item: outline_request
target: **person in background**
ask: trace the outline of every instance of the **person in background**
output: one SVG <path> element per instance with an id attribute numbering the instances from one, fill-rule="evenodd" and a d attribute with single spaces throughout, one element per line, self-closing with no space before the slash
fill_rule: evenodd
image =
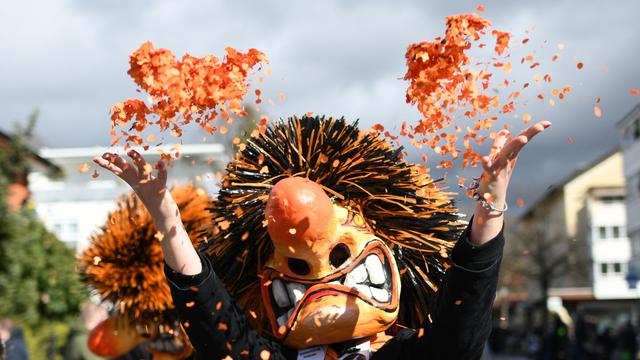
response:
<path id="1" fill-rule="evenodd" d="M 103 307 L 86 300 L 81 307 L 81 316 L 72 327 L 67 341 L 67 345 L 65 353 L 65 360 L 100 360 L 104 358 L 96 355 L 88 349 L 88 337 L 90 330 L 94 328 L 97 324 L 107 318 L 107 310 Z"/>
<path id="2" fill-rule="evenodd" d="M 4 357 L 0 357 L 0 359 L 13 360 L 29 360 L 29 355 L 24 339 L 23 329 L 14 324 L 12 320 L 6 318 L 0 320 L 0 340 L 4 346 Z"/>

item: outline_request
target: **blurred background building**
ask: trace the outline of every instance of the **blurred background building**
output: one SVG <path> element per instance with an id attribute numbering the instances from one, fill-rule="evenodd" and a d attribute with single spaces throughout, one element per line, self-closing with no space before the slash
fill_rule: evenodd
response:
<path id="1" fill-rule="evenodd" d="M 100 156 L 107 151 L 124 154 L 123 149 L 93 147 L 91 148 L 44 148 L 39 151 L 40 158 L 61 168 L 66 176 L 58 178 L 49 178 L 42 170 L 35 168 L 29 175 L 30 187 L 38 215 L 49 229 L 60 239 L 80 252 L 87 246 L 90 235 L 105 223 L 107 213 L 115 208 L 117 198 L 131 190 L 127 184 L 112 174 L 100 169 L 99 176 L 93 177 L 92 171 L 79 171 L 88 163 L 92 164 L 92 168 L 99 168 L 90 161 L 96 156 Z M 169 184 L 184 184 L 192 182 L 208 193 L 216 193 L 219 172 L 223 170 L 229 159 L 223 145 L 214 143 L 184 145 L 180 147 L 180 158 L 174 161 L 169 172 Z M 169 147 L 145 151 L 138 149 L 149 163 L 156 163 L 160 157 L 158 149 L 168 153 Z"/>
<path id="2" fill-rule="evenodd" d="M 28 179 L 28 171 L 23 171 L 22 167 L 16 167 L 14 171 L 7 174 L 9 183 L 8 187 L 7 202 L 11 209 L 16 210 L 23 205 L 30 195 Z M 33 169 L 44 175 L 48 176 L 54 173 L 58 173 L 62 170 L 58 166 L 29 149 L 26 155 L 27 166 L 24 169 Z M 0 131 L 0 148 L 9 155 L 7 160 L 15 163 L 16 159 L 13 159 L 12 153 L 16 150 L 16 140 L 4 132 Z"/>
<path id="3" fill-rule="evenodd" d="M 640 169 L 640 104 L 638 104 L 624 117 L 617 124 L 622 140 L 622 148 L 624 160 L 624 168 L 623 172 L 626 182 L 626 206 L 627 222 L 626 231 L 631 243 L 632 259 L 627 277 L 630 286 L 636 289 L 640 274 Z"/>

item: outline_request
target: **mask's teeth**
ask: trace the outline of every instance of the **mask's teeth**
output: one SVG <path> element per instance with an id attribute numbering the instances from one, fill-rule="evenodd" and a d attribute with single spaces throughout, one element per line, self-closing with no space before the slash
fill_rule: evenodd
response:
<path id="1" fill-rule="evenodd" d="M 370 290 L 372 294 L 372 297 L 379 302 L 384 303 L 388 302 L 389 300 L 390 295 L 388 291 L 384 289 L 380 289 L 375 287 L 370 287 Z"/>
<path id="2" fill-rule="evenodd" d="M 386 279 L 384 269 L 379 257 L 373 254 L 368 256 L 365 260 L 365 265 L 367 269 L 371 283 L 378 285 L 384 284 Z"/>
<path id="3" fill-rule="evenodd" d="M 289 319 L 290 314 L 289 312 L 285 314 L 284 314 L 277 318 L 277 323 L 279 327 L 284 326 L 288 319 Z"/>
<path id="4" fill-rule="evenodd" d="M 370 288 L 369 286 L 357 284 L 354 288 L 366 296 L 370 298 L 372 297 L 372 293 Z"/>
<path id="5" fill-rule="evenodd" d="M 289 296 L 294 306 L 302 299 L 306 291 L 306 287 L 304 285 L 296 283 L 287 283 L 287 288 L 289 292 Z"/>
<path id="6" fill-rule="evenodd" d="M 277 304 L 281 308 L 288 308 L 290 305 L 289 296 L 288 298 L 287 292 L 281 280 L 279 279 L 274 279 L 272 282 L 272 289 L 273 295 Z"/>
<path id="7" fill-rule="evenodd" d="M 356 267 L 348 274 L 347 273 L 347 278 L 351 278 L 348 280 L 354 284 L 361 283 L 363 283 L 367 278 L 367 270 L 363 264 L 361 264 Z"/>

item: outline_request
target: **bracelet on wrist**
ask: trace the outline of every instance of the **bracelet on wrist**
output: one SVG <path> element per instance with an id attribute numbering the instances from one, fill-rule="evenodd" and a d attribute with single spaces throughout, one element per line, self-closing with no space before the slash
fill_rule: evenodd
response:
<path id="1" fill-rule="evenodd" d="M 489 211 L 495 211 L 501 213 L 505 213 L 508 209 L 508 205 L 505 200 L 503 209 L 498 208 L 495 204 L 484 199 L 484 197 L 479 194 L 478 190 L 480 178 L 478 177 L 472 177 L 472 183 L 467 189 L 472 191 L 471 197 L 481 205 L 485 209 Z"/>

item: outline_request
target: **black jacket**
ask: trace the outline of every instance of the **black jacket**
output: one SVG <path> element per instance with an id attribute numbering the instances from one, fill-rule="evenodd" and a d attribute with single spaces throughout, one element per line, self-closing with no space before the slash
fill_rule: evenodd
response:
<path id="1" fill-rule="evenodd" d="M 451 257 L 453 265 L 447 272 L 431 308 L 431 322 L 426 323 L 422 334 L 409 329 L 401 331 L 371 356 L 371 360 L 395 359 L 477 359 L 481 357 L 484 345 L 491 329 L 491 310 L 495 296 L 504 240 L 502 230 L 494 239 L 480 247 L 475 247 L 469 242 L 470 224 L 453 249 Z M 203 267 L 202 273 L 194 276 L 185 276 L 174 271 L 165 265 L 165 272 L 170 285 L 174 302 L 182 323 L 200 359 L 222 359 L 228 355 L 235 359 L 249 359 L 260 358 L 261 352 L 268 351 L 271 359 L 296 359 L 297 351 L 272 340 L 262 337 L 249 326 L 246 316 L 226 290 L 214 272 L 209 261 L 201 256 Z"/>

